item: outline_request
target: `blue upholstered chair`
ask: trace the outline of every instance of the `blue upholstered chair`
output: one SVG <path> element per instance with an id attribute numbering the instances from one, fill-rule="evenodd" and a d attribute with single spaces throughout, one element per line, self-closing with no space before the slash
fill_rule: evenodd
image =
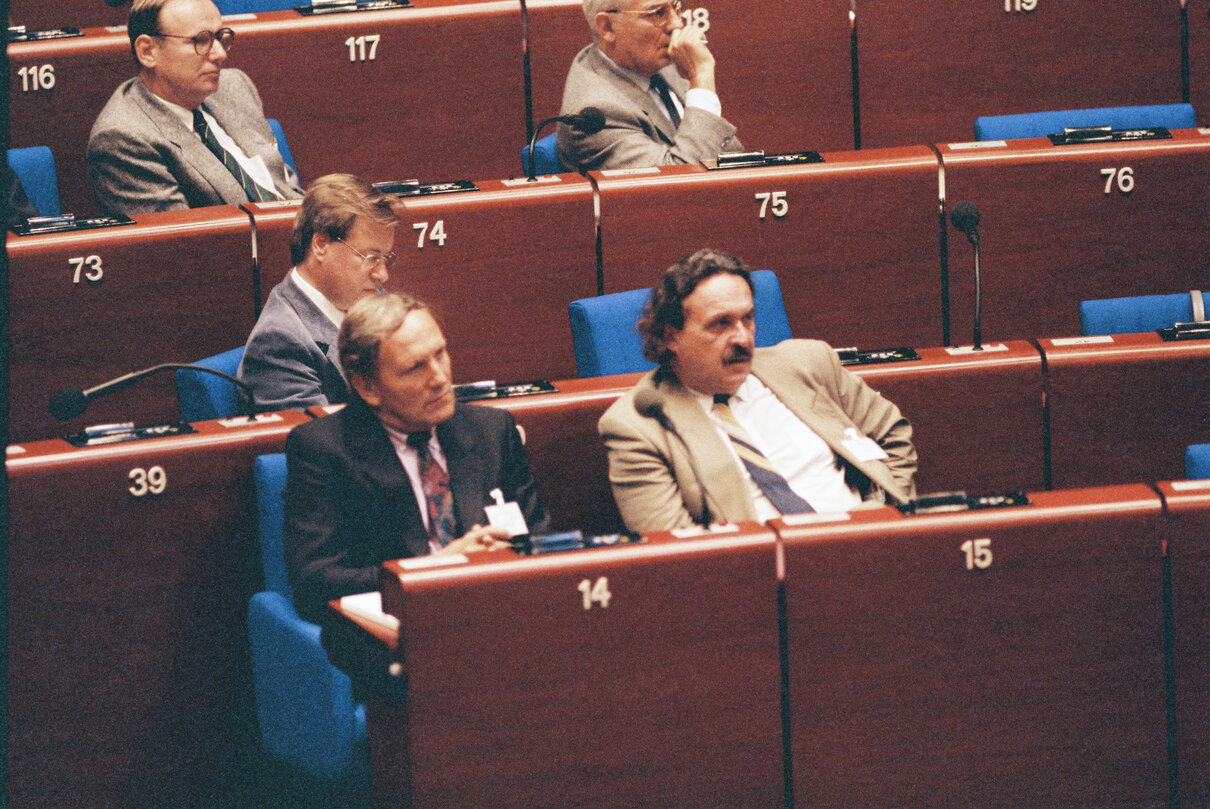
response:
<path id="1" fill-rule="evenodd" d="M 253 463 L 260 547 L 266 589 L 254 595 L 249 603 L 248 622 L 257 712 L 263 748 L 274 761 L 294 771 L 305 773 L 321 783 L 368 788 L 368 753 L 364 707 L 354 702 L 350 678 L 332 665 L 320 643 L 320 627 L 298 618 L 286 569 L 283 543 L 285 454 L 260 455 Z"/>
<path id="2" fill-rule="evenodd" d="M 298 174 L 298 169 L 292 156 L 288 143 L 281 125 L 279 121 L 270 117 L 267 121 L 273 133 L 280 153 L 285 163 Z"/>
<path id="3" fill-rule="evenodd" d="M 7 155 L 9 165 L 18 178 L 29 200 L 43 217 L 62 214 L 56 166 L 53 154 L 49 147 L 43 146 L 9 149 Z"/>
<path id="4" fill-rule="evenodd" d="M 1114 130 L 1153 127 L 1173 129 L 1191 128 L 1196 126 L 1196 118 L 1192 105 L 1180 104 L 1132 106 L 1065 110 L 994 116 L 982 116 L 975 120 L 975 140 L 1002 140 L 1045 136 L 1063 132 L 1067 127 L 1111 126 Z"/>
<path id="5" fill-rule="evenodd" d="M 553 132 L 535 141 L 535 172 L 537 176 L 561 173 L 566 171 L 559 158 L 556 140 L 557 133 Z M 529 147 L 527 143 L 521 150 L 522 168 L 522 173 L 528 176 L 529 168 Z"/>
<path id="6" fill-rule="evenodd" d="M 1205 292 L 1195 291 L 1183 293 L 1087 300 L 1080 303 L 1081 335 L 1097 335 L 1144 332 L 1172 326 L 1175 322 L 1189 322 L 1205 320 L 1210 307 L 1210 299 Z"/>
<path id="7" fill-rule="evenodd" d="M 1198 444 L 1187 447 L 1185 459 L 1186 477 L 1190 479 L 1210 479 L 1210 444 Z"/>
<path id="8" fill-rule="evenodd" d="M 238 416 L 247 412 L 238 388 L 229 381 L 215 375 L 187 369 L 177 369 L 175 373 L 175 384 L 181 418 L 185 423 Z M 245 347 L 241 346 L 193 363 L 235 376 L 244 353 Z"/>
<path id="9" fill-rule="evenodd" d="M 590 377 L 649 370 L 655 366 L 642 356 L 642 342 L 635 324 L 651 293 L 651 289 L 639 289 L 573 301 L 569 306 L 569 311 L 579 377 Z M 755 290 L 756 322 L 756 346 L 770 346 L 790 338 L 791 334 L 778 279 L 771 270 L 759 270 L 752 273 Z"/>

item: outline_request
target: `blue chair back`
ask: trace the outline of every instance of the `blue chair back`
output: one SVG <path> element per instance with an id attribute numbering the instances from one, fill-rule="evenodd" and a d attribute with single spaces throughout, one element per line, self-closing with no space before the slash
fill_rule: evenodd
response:
<path id="1" fill-rule="evenodd" d="M 259 455 L 254 461 L 253 477 L 256 501 L 258 533 L 265 590 L 281 594 L 293 605 L 293 595 L 287 572 L 283 537 L 284 515 L 284 493 L 287 474 L 285 453 Z"/>
<path id="2" fill-rule="evenodd" d="M 1210 444 L 1199 444 L 1188 446 L 1185 458 L 1186 478 L 1191 479 L 1210 479 Z"/>
<path id="3" fill-rule="evenodd" d="M 9 149 L 7 155 L 9 165 L 20 181 L 28 199 L 42 216 L 53 216 L 62 214 L 55 161 L 51 148 L 44 146 Z"/>
<path id="4" fill-rule="evenodd" d="M 1204 292 L 1193 291 L 1182 293 L 1090 300 L 1082 301 L 1079 306 L 1081 335 L 1098 335 L 1145 332 L 1172 326 L 1175 322 L 1189 322 L 1205 318 L 1205 313 L 1210 310 L 1210 300 Z M 1196 312 L 1194 304 L 1200 298 L 1201 312 Z"/>
<path id="5" fill-rule="evenodd" d="M 283 539 L 284 501 L 287 467 L 284 452 L 256 457 L 253 470 L 262 566 L 266 590 L 256 593 L 249 602 L 248 625 L 258 719 L 263 747 L 274 759 L 330 785 L 346 785 L 362 793 L 368 789 L 368 756 L 364 706 L 354 702 L 350 678 L 330 663 L 320 641 L 320 627 L 297 617 L 287 572 Z"/>
<path id="6" fill-rule="evenodd" d="M 175 373 L 175 382 L 181 419 L 187 423 L 238 416 L 247 412 L 238 388 L 231 382 L 215 375 L 187 369 L 178 369 Z M 194 363 L 235 376 L 243 356 L 245 347 L 241 346 Z"/>
<path id="7" fill-rule="evenodd" d="M 291 9 L 300 6 L 310 5 L 310 0 L 216 0 L 216 4 L 223 15 L 263 12 Z"/>
<path id="8" fill-rule="evenodd" d="M 975 138 L 980 141 L 1040 137 L 1063 132 L 1067 127 L 1111 126 L 1114 130 L 1153 127 L 1173 129 L 1193 128 L 1197 125 L 1193 106 L 1185 104 L 1152 105 L 1078 109 L 980 117 L 975 121 Z"/>
<path id="9" fill-rule="evenodd" d="M 280 153 L 285 163 L 298 175 L 298 170 L 289 147 L 288 143 L 281 125 L 277 119 L 269 118 L 267 121 L 273 133 Z"/>
<path id="10" fill-rule="evenodd" d="M 635 325 L 651 294 L 651 289 L 638 289 L 574 301 L 568 306 L 578 373 L 581 378 L 650 370 L 655 365 L 642 356 L 642 341 Z M 791 334 L 778 278 L 771 270 L 759 270 L 752 273 L 755 290 L 756 324 L 756 346 L 770 346 L 790 338 Z"/>
<path id="11" fill-rule="evenodd" d="M 559 158 L 556 139 L 557 133 L 552 132 L 536 141 L 534 150 L 535 156 L 535 172 L 537 176 L 562 173 L 566 171 Z M 521 149 L 522 173 L 527 176 L 529 171 L 529 145 L 527 144 Z"/>

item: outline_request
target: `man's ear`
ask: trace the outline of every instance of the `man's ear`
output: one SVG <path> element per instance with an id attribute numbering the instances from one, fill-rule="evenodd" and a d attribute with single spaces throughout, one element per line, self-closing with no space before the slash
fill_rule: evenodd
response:
<path id="1" fill-rule="evenodd" d="M 140 64 L 143 68 L 152 69 L 156 68 L 158 53 L 157 43 L 154 38 L 146 33 L 136 38 L 134 45 L 136 56 Z"/>
<path id="2" fill-rule="evenodd" d="M 317 231 L 313 233 L 310 245 L 310 253 L 318 258 L 322 257 L 330 245 L 332 241 L 326 232 L 321 231 Z"/>
<path id="3" fill-rule="evenodd" d="M 612 44 L 616 38 L 616 34 L 614 31 L 614 16 L 606 12 L 599 12 L 594 19 L 594 25 L 599 41 L 607 42 Z"/>
<path id="4" fill-rule="evenodd" d="M 372 408 L 378 408 L 381 404 L 381 398 L 377 393 L 376 387 L 372 380 L 367 379 L 356 373 L 348 373 L 349 384 L 358 395 L 366 404 Z"/>

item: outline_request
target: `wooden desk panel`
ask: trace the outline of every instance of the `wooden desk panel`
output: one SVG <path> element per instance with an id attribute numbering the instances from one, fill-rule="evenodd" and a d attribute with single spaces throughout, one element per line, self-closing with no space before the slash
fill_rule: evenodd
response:
<path id="1" fill-rule="evenodd" d="M 524 432 L 530 465 L 542 502 L 549 511 L 555 530 L 579 529 L 591 534 L 616 532 L 623 528 L 609 482 L 607 455 L 597 431 L 597 422 L 616 398 L 631 388 L 641 375 L 636 373 L 611 377 L 565 380 L 555 383 L 559 393 L 501 400 L 491 404 L 510 411 Z"/>
<path id="2" fill-rule="evenodd" d="M 8 44 L 10 147 L 20 147 L 41 145 L 49 146 L 55 157 L 62 209 L 80 216 L 92 216 L 101 212 L 93 195 L 87 169 L 87 142 L 94 121 L 118 85 L 137 73 L 124 25 L 130 9 L 123 7 L 122 29 L 90 28 L 83 31 L 82 38 Z M 45 90 L 43 80 L 30 78 L 30 71 L 53 74 L 53 85 Z M 37 2 L 38 6 L 54 7 L 54 3 Z"/>
<path id="3" fill-rule="evenodd" d="M 642 545 L 516 559 L 509 550 L 476 556 L 466 564 L 409 571 L 394 561 L 384 566 L 384 608 L 401 619 L 400 645 L 408 686 L 405 714 L 370 703 L 368 725 L 376 799 L 379 806 L 526 809 L 588 807 L 782 807 L 783 787 L 774 536 L 766 529 L 750 524 L 740 532 L 682 541 L 659 533 Z"/>
<path id="4" fill-rule="evenodd" d="M 1210 126 L 1210 2 L 1206 0 L 1192 0 L 1187 3 L 1189 26 L 1190 98 L 1198 117 L 1199 126 Z"/>
<path id="5" fill-rule="evenodd" d="M 1171 140 L 1055 147 L 1045 138 L 1011 141 L 1003 148 L 969 148 L 941 145 L 948 208 L 962 200 L 972 200 L 981 211 L 983 338 L 1027 339 L 1045 335 L 1079 335 L 1078 305 L 1081 300 L 1161 293 L 1210 288 L 1210 232 L 1195 212 L 1206 210 L 1210 196 L 1202 179 L 1210 170 L 1210 135 L 1182 129 Z M 961 342 L 971 339 L 973 312 L 973 250 L 959 231 L 949 227 L 949 263 L 953 333 Z M 1131 168 L 1129 178 L 1102 172 Z"/>
<path id="6" fill-rule="evenodd" d="M 254 322 L 250 224 L 247 214 L 232 206 L 142 215 L 135 225 L 28 237 L 8 236 L 7 246 L 10 265 L 10 432 L 13 440 L 29 440 L 76 432 L 86 425 L 111 421 L 159 422 L 179 419 L 172 373 L 166 372 L 97 401 L 82 416 L 66 422 L 55 421 L 46 410 L 50 396 L 63 388 L 88 388 L 126 373 L 164 362 L 191 362 L 243 344 Z"/>
<path id="7" fill-rule="evenodd" d="M 917 485 L 919 493 L 964 490 L 973 495 L 1044 488 L 1046 480 L 1043 434 L 1043 367 L 1039 351 L 1028 343 L 988 344 L 984 352 L 939 348 L 920 348 L 921 361 L 859 367 L 851 369 L 900 408 L 912 423 L 919 462 Z"/>
<path id="8" fill-rule="evenodd" d="M 710 172 L 699 166 L 679 166 L 644 172 L 592 172 L 600 190 L 605 293 L 652 286 L 666 267 L 699 248 L 710 247 L 737 255 L 752 269 L 772 269 L 778 274 L 792 331 L 796 336 L 821 338 L 839 346 L 937 345 L 942 342 L 937 167 L 934 152 L 923 147 L 823 154 L 826 163 Z M 784 194 L 785 212 L 780 217 L 773 193 Z"/>
<path id="9" fill-rule="evenodd" d="M 1167 515 L 1166 530 L 1171 567 L 1174 650 L 1177 762 L 1182 807 L 1210 807 L 1210 620 L 1210 480 L 1161 482 L 1158 487 L 1165 500 Z"/>
<path id="10" fill-rule="evenodd" d="M 57 439 L 9 447 L 7 465 L 9 500 L 8 564 L 8 787 L 12 806 L 151 809 L 192 805 L 253 806 L 259 751 L 245 624 L 247 602 L 260 580 L 251 479 L 252 459 L 260 453 L 282 451 L 287 431 L 309 417 L 290 410 L 250 426 L 224 427 L 218 422 L 197 423 L 198 434 L 79 449 Z"/>
<path id="11" fill-rule="evenodd" d="M 427 182 L 480 177 L 505 177 L 518 172 L 520 149 L 525 141 L 519 4 L 514 0 L 459 5 L 426 3 L 410 9 L 303 17 L 292 11 L 266 12 L 247 22 L 233 21 L 239 49 L 256 55 L 238 63 L 256 82 L 268 116 L 280 120 L 305 183 L 329 172 L 351 172 L 373 182 L 414 178 Z"/>
<path id="12" fill-rule="evenodd" d="M 853 514 L 850 521 L 779 530 L 784 543 L 793 766 L 796 805 L 819 807 L 931 807 L 939 804 L 984 807 L 1161 806 L 1167 803 L 1167 747 L 1164 670 L 1161 503 L 1151 488 L 1136 484 L 1107 489 L 1032 493 L 1033 507 L 907 517 L 891 509 Z M 972 544 L 973 558 L 991 566 L 966 568 L 964 544 L 986 542 L 986 558 Z"/>
<path id="13" fill-rule="evenodd" d="M 395 250 L 401 258 L 386 287 L 411 293 L 430 303 L 446 334 L 457 382 L 495 379 L 500 383 L 572 377 L 576 371 L 567 307 L 571 301 L 596 294 L 597 287 L 592 190 L 588 182 L 577 175 L 561 175 L 553 182 L 508 184 L 497 180 L 477 181 L 480 191 L 404 199 Z"/>
<path id="14" fill-rule="evenodd" d="M 925 5 L 911 2 L 858 2 L 858 16 L 863 144 L 868 147 L 961 140 L 972 137 L 976 116 L 1127 105 L 1181 102 L 1179 3 L 1103 2 L 1096 0 L 1066 0 L 1059 2 L 1020 0 L 986 0 L 975 6 L 965 0 L 935 0 Z"/>
<path id="15" fill-rule="evenodd" d="M 129 4 L 116 8 L 101 0 L 60 0 L 54 3 L 43 0 L 11 0 L 8 4 L 8 17 L 10 25 L 25 25 L 28 31 L 70 26 L 78 28 L 108 26 L 125 26 L 129 15 Z"/>
<path id="16" fill-rule="evenodd" d="M 717 61 L 717 82 L 724 117 L 737 126 L 738 136 L 746 147 L 771 153 L 805 150 L 837 150 L 853 148 L 848 4 L 838 0 L 802 0 L 790 4 L 777 0 L 706 0 L 686 3 L 684 14 L 706 28 L 709 46 Z M 576 53 L 591 42 L 591 32 L 584 17 L 580 0 L 538 0 L 528 3 L 535 123 L 559 113 L 566 75 Z"/>
<path id="17" fill-rule="evenodd" d="M 1134 335 L 1117 335 L 1073 341 L 1046 339 L 1039 342 L 1047 364 L 1047 390 L 1053 483 L 1056 488 L 1106 484 L 1132 480 L 1169 480 L 1182 477 L 1185 446 L 1210 441 L 1210 340 L 1164 343 L 1154 332 Z"/>

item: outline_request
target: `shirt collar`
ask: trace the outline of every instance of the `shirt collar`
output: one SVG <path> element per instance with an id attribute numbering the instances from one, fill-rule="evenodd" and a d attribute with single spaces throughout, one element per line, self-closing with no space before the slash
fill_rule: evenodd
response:
<path id="1" fill-rule="evenodd" d="M 303 278 L 301 274 L 296 267 L 291 269 L 291 278 L 295 284 L 311 302 L 315 304 L 326 317 L 338 328 L 342 325 L 344 313 L 333 304 L 318 290 Z"/>
<path id="2" fill-rule="evenodd" d="M 166 110 L 179 119 L 188 130 L 193 131 L 194 127 L 193 120 L 193 111 L 165 99 L 157 95 L 149 89 L 148 94 L 158 103 L 163 106 Z"/>

